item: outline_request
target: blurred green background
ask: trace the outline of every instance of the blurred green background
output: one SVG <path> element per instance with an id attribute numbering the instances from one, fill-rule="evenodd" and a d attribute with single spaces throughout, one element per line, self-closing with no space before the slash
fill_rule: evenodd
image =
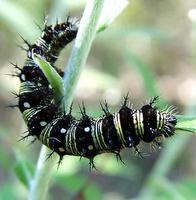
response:
<path id="1" fill-rule="evenodd" d="M 129 5 L 117 19 L 104 31 L 98 34 L 94 42 L 75 94 L 74 105 L 74 115 L 79 117 L 78 104 L 84 101 L 91 116 L 96 117 L 102 115 L 99 102 L 106 99 L 114 113 L 122 102 L 122 97 L 129 91 L 131 103 L 138 109 L 149 97 L 160 95 L 160 106 L 166 103 L 176 106 L 179 114 L 195 115 L 196 111 L 196 29 L 196 15 L 193 9 L 195 5 L 195 0 L 158 1 L 154 0 L 131 0 Z M 150 154 L 143 159 L 137 158 L 131 150 L 122 151 L 122 155 L 125 165 L 116 161 L 115 156 L 108 154 L 101 155 L 94 160 L 99 171 L 89 172 L 88 160 L 68 156 L 64 158 L 63 163 L 58 171 L 55 166 L 51 186 L 47 199 L 97 200 L 102 199 L 106 200 L 143 199 L 163 199 L 192 200 L 196 199 L 196 161 L 195 157 L 196 143 L 196 137 L 179 131 L 176 136 L 165 142 L 162 150 L 152 149 L 147 145 L 142 146 L 142 151 Z M 31 139 L 20 142 L 16 142 L 26 129 L 21 115 L 17 109 L 5 109 L 6 105 L 17 101 L 10 92 L 18 92 L 19 86 L 19 79 L 6 75 L 15 71 L 8 61 L 15 62 L 20 66 L 24 65 L 25 53 L 17 45 L 23 45 L 20 35 L 32 42 L 39 37 L 40 32 L 36 24 L 43 25 L 44 15 L 48 15 L 49 22 L 54 22 L 58 16 L 59 21 L 65 20 L 67 15 L 81 17 L 86 1 L 71 0 L 0 0 L 0 110 L 0 199 L 6 200 L 19 199 L 26 199 L 28 192 L 26 177 L 30 177 L 34 172 L 40 149 L 39 141 L 30 146 Z M 56 65 L 63 68 L 67 61 L 72 45 L 71 43 L 62 53 Z"/>

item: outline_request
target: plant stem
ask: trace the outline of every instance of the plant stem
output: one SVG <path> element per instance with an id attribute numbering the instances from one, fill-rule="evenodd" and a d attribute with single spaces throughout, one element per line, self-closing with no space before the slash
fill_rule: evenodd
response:
<path id="1" fill-rule="evenodd" d="M 70 106 L 75 88 L 79 79 L 79 77 L 83 68 L 90 50 L 91 45 L 97 30 L 97 28 L 99 17 L 101 13 L 104 2 L 104 0 L 89 0 L 87 4 L 81 20 L 80 25 L 74 47 L 69 60 L 66 73 L 68 74 L 63 79 L 65 90 L 65 94 L 64 98 L 65 100 L 65 104 L 67 108 Z"/>
<path id="2" fill-rule="evenodd" d="M 69 59 L 66 73 L 66 77 L 64 77 L 65 93 L 64 97 L 65 101 L 65 108 L 67 109 L 69 108 L 73 98 L 73 94 L 80 75 L 83 67 L 85 63 L 93 40 L 95 35 L 98 22 L 101 11 L 103 6 L 104 0 L 88 0 L 80 24 L 77 37 L 71 55 L 70 59 Z M 52 173 L 52 169 L 56 160 L 57 160 L 57 156 L 53 159 L 45 161 L 48 153 L 51 151 L 46 147 L 42 146 L 36 169 L 35 176 L 31 183 L 29 196 L 28 200 L 45 200 L 49 185 L 49 181 Z"/>
<path id="3" fill-rule="evenodd" d="M 28 200 L 39 200 L 46 199 L 46 195 L 48 190 L 50 177 L 51 177 L 52 169 L 56 160 L 57 160 L 57 156 L 56 155 L 54 159 L 50 159 L 46 160 L 47 156 L 50 152 L 50 151 L 46 146 L 42 145 L 42 146 L 37 164 L 36 170 L 34 178 L 31 182 L 30 187 L 30 191 L 29 195 Z"/>

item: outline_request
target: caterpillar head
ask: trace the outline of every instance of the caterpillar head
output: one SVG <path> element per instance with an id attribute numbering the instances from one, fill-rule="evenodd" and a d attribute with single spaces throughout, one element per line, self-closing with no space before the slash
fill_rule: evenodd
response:
<path id="1" fill-rule="evenodd" d="M 165 137 L 169 137 L 173 135 L 174 135 L 175 131 L 175 127 L 177 123 L 177 119 L 176 118 L 173 114 L 169 113 L 165 113 L 165 118 L 164 116 L 165 120 L 164 118 L 165 123 L 163 125 L 163 133 Z"/>

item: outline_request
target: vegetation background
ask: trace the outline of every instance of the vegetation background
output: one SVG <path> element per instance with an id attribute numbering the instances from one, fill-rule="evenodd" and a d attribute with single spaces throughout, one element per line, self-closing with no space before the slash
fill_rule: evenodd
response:
<path id="1" fill-rule="evenodd" d="M 167 103 L 176 106 L 180 114 L 195 115 L 196 111 L 196 69 L 195 65 L 196 59 L 196 16 L 193 9 L 196 5 L 193 0 L 160 1 L 154 0 L 136 0 L 130 2 L 129 6 L 123 12 L 104 32 L 98 33 L 92 48 L 84 71 L 80 80 L 75 94 L 74 105 L 74 115 L 79 117 L 78 104 L 84 101 L 91 116 L 96 117 L 102 115 L 98 102 L 106 99 L 111 107 L 111 111 L 117 111 L 122 101 L 122 97 L 129 91 L 131 102 L 138 109 L 148 98 L 160 94 L 161 104 Z M 118 200 L 129 199 L 169 199 L 191 200 L 196 199 L 196 161 L 194 153 L 196 149 L 196 138 L 190 134 L 186 134 L 177 131 L 177 135 L 165 142 L 163 150 L 150 150 L 149 145 L 143 146 L 143 151 L 150 154 L 144 159 L 137 158 L 132 151 L 126 150 L 121 153 L 126 166 L 116 161 L 115 156 L 108 154 L 101 155 L 95 159 L 98 171 L 89 172 L 88 161 L 70 156 L 65 157 L 59 170 L 54 169 L 51 187 L 47 199 L 94 199 Z M 19 80 L 6 75 L 14 72 L 8 61 L 15 62 L 20 66 L 24 64 L 25 54 L 17 45 L 23 45 L 20 35 L 32 42 L 39 37 L 40 31 L 35 24 L 43 25 L 44 14 L 49 16 L 49 22 L 54 23 L 57 16 L 60 22 L 65 20 L 67 15 L 81 17 L 86 1 L 52 0 L 45 0 L 41 1 L 35 0 L 0 0 L 0 88 L 0 185 L 0 199 L 26 199 L 28 191 L 27 181 L 24 177 L 24 171 L 33 174 L 40 149 L 40 145 L 38 141 L 31 145 L 27 145 L 32 141 L 17 142 L 21 135 L 26 129 L 21 115 L 17 109 L 10 110 L 5 108 L 7 104 L 16 102 L 10 91 L 17 92 L 19 88 Z M 62 53 L 56 65 L 63 68 L 70 53 L 72 43 Z"/>

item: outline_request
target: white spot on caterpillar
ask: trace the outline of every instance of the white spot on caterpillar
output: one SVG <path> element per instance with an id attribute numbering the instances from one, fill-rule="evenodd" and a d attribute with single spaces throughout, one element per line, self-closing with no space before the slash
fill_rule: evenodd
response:
<path id="1" fill-rule="evenodd" d="M 41 121 L 40 124 L 42 126 L 46 126 L 47 124 L 47 122 L 43 121 Z"/>
<path id="2" fill-rule="evenodd" d="M 25 74 L 21 74 L 21 80 L 26 81 L 26 78 Z"/>
<path id="3" fill-rule="evenodd" d="M 31 107 L 29 103 L 28 102 L 24 102 L 23 104 L 24 108 L 30 108 Z"/>
<path id="4" fill-rule="evenodd" d="M 89 132 L 90 130 L 90 128 L 89 127 L 85 127 L 84 130 L 85 132 Z"/>
<path id="5" fill-rule="evenodd" d="M 52 87 L 49 83 L 49 87 L 48 85 L 49 89 L 52 89 Z"/>
<path id="6" fill-rule="evenodd" d="M 60 133 L 63 133 L 61 134 L 66 133 L 66 129 L 65 128 L 62 128 L 60 129 Z"/>
<path id="7" fill-rule="evenodd" d="M 40 83 L 36 84 L 40 87 L 43 85 Z"/>
<path id="8" fill-rule="evenodd" d="M 58 150 L 61 152 L 65 152 L 65 149 L 61 147 L 60 146 Z"/>
<path id="9" fill-rule="evenodd" d="M 89 150 L 93 150 L 93 145 L 89 145 L 88 148 Z"/>

